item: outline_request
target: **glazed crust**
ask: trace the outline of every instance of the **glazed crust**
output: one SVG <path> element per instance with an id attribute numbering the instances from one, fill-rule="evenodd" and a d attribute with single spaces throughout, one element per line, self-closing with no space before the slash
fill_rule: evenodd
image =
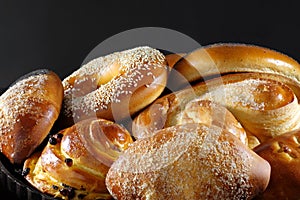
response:
<path id="1" fill-rule="evenodd" d="M 170 85 L 175 85 L 178 87 L 193 82 L 201 80 L 207 80 L 208 77 L 231 73 L 254 72 L 262 73 L 279 74 L 295 81 L 299 84 L 300 82 L 300 64 L 295 60 L 287 55 L 269 48 L 255 45 L 234 43 L 218 43 L 210 45 L 204 46 L 189 53 L 174 65 L 174 79 L 170 79 Z M 176 76 L 179 72 L 182 76 Z"/>
<path id="2" fill-rule="evenodd" d="M 258 146 L 253 149 L 257 154 L 269 162 L 271 166 L 271 176 L 269 184 L 265 192 L 256 199 L 264 199 L 268 200 L 275 199 L 288 199 L 290 200 L 299 199 L 300 193 L 299 189 L 300 187 L 300 174 L 299 170 L 300 162 L 300 130 L 295 130 L 285 134 L 272 139 Z"/>
<path id="3" fill-rule="evenodd" d="M 61 79 L 54 72 L 47 70 L 37 70 L 26 75 L 18 80 L 3 93 L 0 98 L 0 136 L 1 152 L 14 164 L 21 164 L 26 158 L 32 154 L 34 150 L 38 147 L 47 136 L 53 125 L 58 118 L 62 103 L 63 95 L 63 89 Z"/>
<path id="4" fill-rule="evenodd" d="M 300 91 L 300 67 L 297 61 L 277 51 L 253 45 L 225 43 L 205 46 L 189 53 L 184 53 L 165 55 L 155 49 L 145 46 L 114 53 L 94 59 L 81 67 L 62 81 L 52 72 L 32 74 L 19 80 L 0 97 L 0 137 L 1 151 L 14 163 L 21 163 L 26 159 L 23 167 L 26 180 L 42 192 L 64 199 L 193 199 L 249 199 L 258 198 L 269 199 L 299 196 L 297 189 L 299 183 L 297 174 L 300 119 L 299 105 Z M 49 141 L 41 152 L 32 153 L 45 138 L 58 117 L 57 134 L 49 135 Z M 119 123 L 128 120 L 132 125 L 131 130 L 127 130 Z M 131 139 L 130 131 L 137 141 Z"/>
<path id="5" fill-rule="evenodd" d="M 136 117 L 133 122 L 132 131 L 136 137 L 151 135 L 154 131 L 175 125 L 180 124 L 181 116 L 185 111 L 187 105 L 192 101 L 208 100 L 225 107 L 229 110 L 250 136 L 256 137 L 260 142 L 292 130 L 296 129 L 300 126 L 299 119 L 299 108 L 298 99 L 294 91 L 298 93 L 299 87 L 295 82 L 290 79 L 274 74 L 254 73 L 244 73 L 240 74 L 232 74 L 226 75 L 212 79 L 196 84 L 192 87 L 188 88 L 163 96 L 158 99 Z M 223 123 L 226 123 L 226 119 L 223 117 Z M 251 142 L 250 144 L 252 147 L 256 145 Z M 258 141 L 253 138 L 249 141 Z"/>
<path id="6" fill-rule="evenodd" d="M 109 168 L 113 162 L 123 150 L 127 148 L 129 144 L 133 142 L 131 137 L 128 131 L 122 127 L 110 121 L 102 119 L 88 119 L 77 123 L 71 127 L 65 129 L 50 137 L 48 143 L 41 153 L 27 159 L 24 165 L 24 170 L 31 170 L 25 177 L 31 184 L 41 191 L 65 199 L 69 198 L 76 199 L 111 199 L 105 185 L 104 179 Z"/>

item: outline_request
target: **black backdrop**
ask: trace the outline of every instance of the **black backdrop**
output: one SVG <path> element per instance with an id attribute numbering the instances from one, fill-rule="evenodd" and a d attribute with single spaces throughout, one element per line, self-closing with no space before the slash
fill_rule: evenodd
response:
<path id="1" fill-rule="evenodd" d="M 296 2 L 256 1 L 191 1 L 187 0 L 177 1 L 118 1 L 114 0 L 110 1 L 97 0 L 79 1 L 22 1 L 0 0 L 0 87 L 5 88 L 16 79 L 26 73 L 38 68 L 46 68 L 54 70 L 63 78 L 81 65 L 82 61 L 93 48 L 109 37 L 126 30 L 141 27 L 162 27 L 178 31 L 196 40 L 199 44 L 204 45 L 220 42 L 233 42 L 250 43 L 268 47 L 285 53 L 299 61 L 300 27 L 299 15 Z"/>

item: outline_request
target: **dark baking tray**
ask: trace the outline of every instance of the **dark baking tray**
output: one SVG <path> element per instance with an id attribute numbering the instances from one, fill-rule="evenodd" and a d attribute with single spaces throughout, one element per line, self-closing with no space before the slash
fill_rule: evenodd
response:
<path id="1" fill-rule="evenodd" d="M 0 177 L 1 185 L 0 194 L 4 193 L 14 198 L 22 200 L 52 200 L 57 199 L 59 198 L 54 198 L 48 195 L 44 194 L 40 192 L 29 184 L 21 174 L 22 170 L 21 167 L 15 166 L 12 165 L 5 156 L 1 153 L 0 154 Z"/>

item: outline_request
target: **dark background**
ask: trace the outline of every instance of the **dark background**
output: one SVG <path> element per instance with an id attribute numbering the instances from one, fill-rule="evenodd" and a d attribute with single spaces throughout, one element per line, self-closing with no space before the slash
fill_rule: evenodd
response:
<path id="1" fill-rule="evenodd" d="M 196 40 L 199 44 L 204 45 L 220 42 L 236 42 L 256 44 L 274 49 L 287 54 L 300 61 L 300 38 L 300 24 L 298 8 L 296 1 L 287 3 L 283 1 L 279 2 L 273 1 L 190 1 L 186 0 L 178 1 L 108 1 L 99 0 L 75 1 L 22 1 L 0 0 L 0 87 L 4 88 L 24 74 L 39 68 L 46 68 L 54 70 L 63 78 L 81 65 L 84 59 L 91 50 L 104 40 L 125 30 L 142 27 L 161 27 L 178 31 Z"/>
<path id="2" fill-rule="evenodd" d="M 186 0 L 178 1 L 115 1 L 92 0 L 82 1 L 56 1 L 52 0 L 46 1 L 22 1 L 0 0 L 0 88 L 6 88 L 19 77 L 35 69 L 46 68 L 53 70 L 62 78 L 77 69 L 91 50 L 107 38 L 126 30 L 143 27 L 161 27 L 176 30 L 192 38 L 202 45 L 206 45 L 219 42 L 234 42 L 256 44 L 282 52 L 300 61 L 300 38 L 300 30 L 299 9 L 295 2 L 285 3 L 289 1 L 212 1 L 190 1 Z"/>

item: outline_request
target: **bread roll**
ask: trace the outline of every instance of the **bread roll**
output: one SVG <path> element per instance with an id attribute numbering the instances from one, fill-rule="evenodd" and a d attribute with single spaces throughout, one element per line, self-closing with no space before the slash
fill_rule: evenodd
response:
<path id="1" fill-rule="evenodd" d="M 47 136 L 54 123 L 58 117 L 60 112 L 63 96 L 63 88 L 61 80 L 56 73 L 45 69 L 32 72 L 22 77 L 13 84 L 1 95 L 0 100 L 0 151 L 14 164 L 21 164 L 27 157 L 31 155 Z"/>
<path id="2" fill-rule="evenodd" d="M 253 149 L 257 154 L 269 162 L 271 166 L 271 175 L 270 182 L 266 190 L 258 199 L 270 200 L 277 199 L 283 199 L 294 200 L 299 199 L 300 193 L 300 173 L 299 169 L 300 165 L 300 130 L 298 129 L 287 133 L 267 141 L 261 144 Z"/>
<path id="3" fill-rule="evenodd" d="M 26 160 L 23 168 L 26 173 L 24 174 L 26 179 L 41 192 L 65 199 L 111 199 L 105 185 L 105 176 L 110 166 L 123 150 L 127 148 L 133 141 L 128 131 L 121 126 L 110 121 L 102 119 L 88 119 L 77 123 L 71 127 L 65 129 L 50 137 L 48 143 L 41 153 L 31 157 Z"/>
<path id="4" fill-rule="evenodd" d="M 177 86 L 179 87 L 188 83 L 202 80 L 206 80 L 210 77 L 231 73 L 254 72 L 262 73 L 279 74 L 295 81 L 299 84 L 300 82 L 300 64 L 294 59 L 282 53 L 266 47 L 255 45 L 236 43 L 218 43 L 201 47 L 189 53 L 182 59 L 177 62 L 174 66 L 174 77 L 177 77 L 170 80 L 170 85 Z M 175 75 L 178 73 L 184 77 Z"/>
<path id="5" fill-rule="evenodd" d="M 177 200 L 187 199 L 191 200 L 195 199 L 251 199 L 264 191 L 269 181 L 270 173 L 270 165 L 241 142 L 238 138 L 218 127 L 201 125 L 197 123 L 174 126 L 160 130 L 154 136 L 141 139 L 134 142 L 112 165 L 106 177 L 106 184 L 109 191 L 115 199 L 149 199 L 154 200 L 159 199 L 168 199 Z"/>

